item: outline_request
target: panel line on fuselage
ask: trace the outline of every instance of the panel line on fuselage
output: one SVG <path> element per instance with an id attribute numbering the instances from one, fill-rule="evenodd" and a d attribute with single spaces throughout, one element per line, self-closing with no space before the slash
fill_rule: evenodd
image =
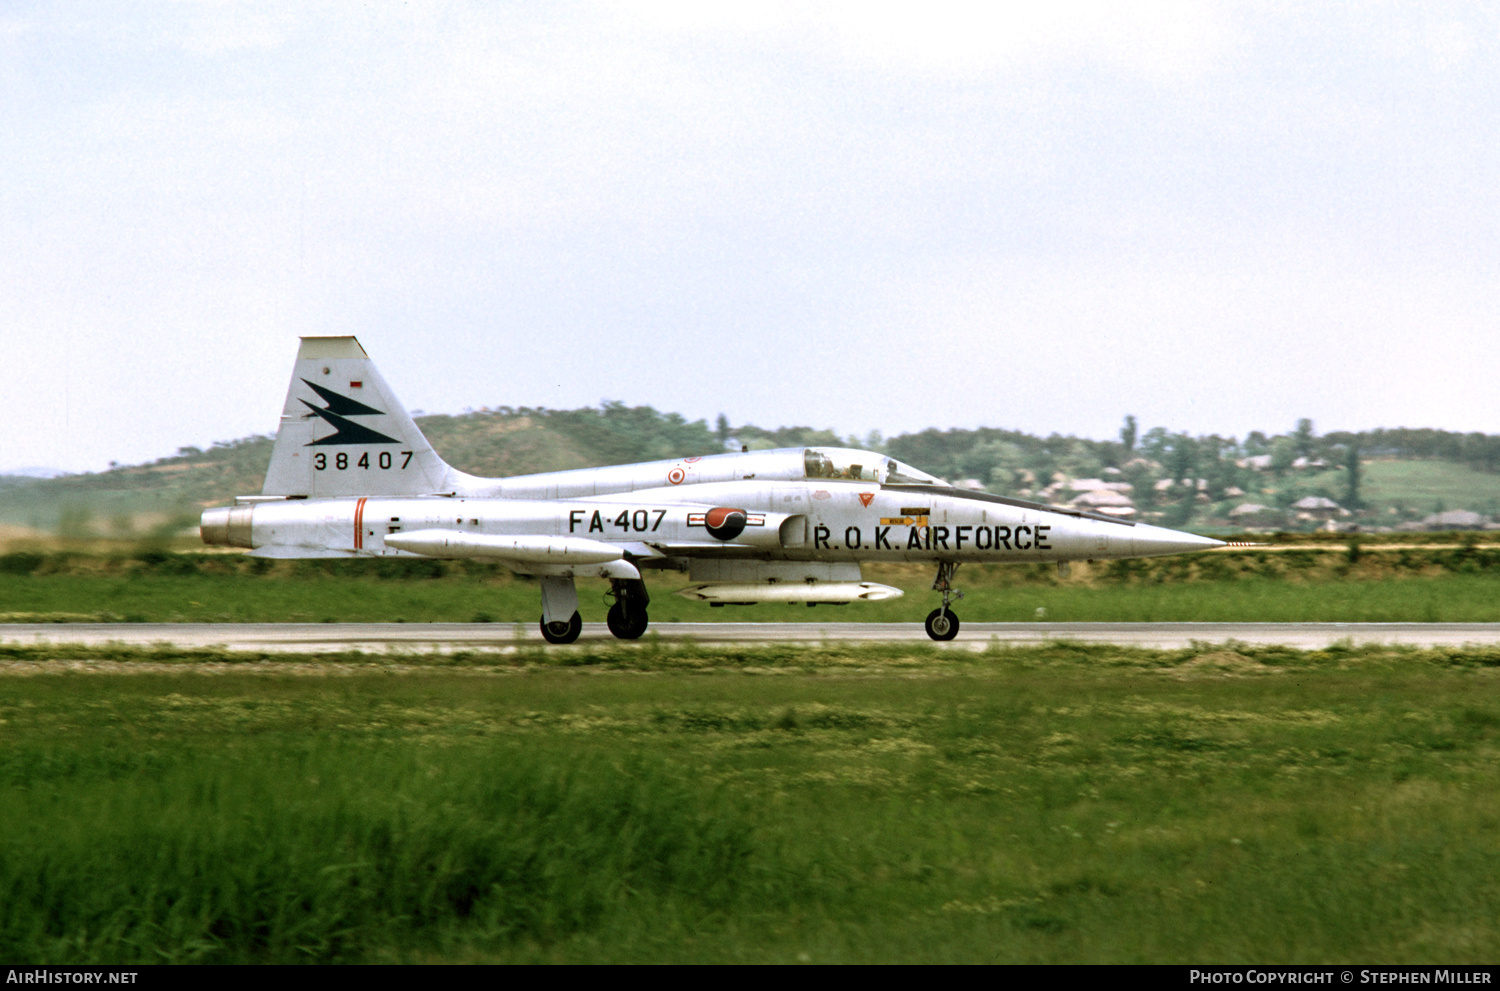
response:
<path id="1" fill-rule="evenodd" d="M 940 489 L 925 485 L 886 484 L 881 488 L 900 492 L 937 494 L 944 497 L 989 503 L 1042 512 L 1052 513 L 1119 524 L 1132 527 L 1137 524 L 1133 521 L 1108 515 L 1088 512 L 1068 507 L 1058 507 L 1031 501 L 970 490 L 952 488 Z"/>

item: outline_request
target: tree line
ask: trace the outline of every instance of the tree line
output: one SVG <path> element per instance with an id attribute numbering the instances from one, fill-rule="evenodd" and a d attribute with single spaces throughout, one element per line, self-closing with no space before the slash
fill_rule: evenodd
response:
<path id="1" fill-rule="evenodd" d="M 989 490 L 1009 494 L 1036 492 L 1060 474 L 1069 478 L 1101 477 L 1114 468 L 1141 493 L 1160 479 L 1203 479 L 1207 490 L 1217 494 L 1235 485 L 1249 491 L 1252 475 L 1282 477 L 1303 459 L 1346 471 L 1345 504 L 1351 508 L 1359 506 L 1360 460 L 1369 458 L 1436 459 L 1460 463 L 1485 472 L 1500 472 L 1500 435 L 1405 428 L 1317 434 L 1307 418 L 1282 435 L 1252 431 L 1243 438 L 1175 432 L 1159 426 L 1141 432 L 1135 417 L 1127 416 L 1116 438 L 1099 440 L 1054 433 L 1045 437 L 1001 428 L 926 430 L 885 439 L 876 431 L 861 439 L 807 426 L 765 428 L 750 424 L 733 425 L 721 414 L 715 424 L 609 400 L 595 407 L 565 410 L 525 407 L 502 407 L 455 415 L 418 416 L 418 423 L 447 460 L 466 471 L 497 476 L 718 453 L 726 450 L 806 446 L 847 446 L 874 449 L 951 481 L 974 479 Z M 189 446 L 145 466 L 113 467 L 109 472 L 67 479 L 69 488 L 183 488 L 183 497 L 216 497 L 220 489 L 231 494 L 257 490 L 269 455 L 270 437 L 258 436 L 217 443 L 204 450 Z M 183 476 L 172 470 L 197 469 Z"/>

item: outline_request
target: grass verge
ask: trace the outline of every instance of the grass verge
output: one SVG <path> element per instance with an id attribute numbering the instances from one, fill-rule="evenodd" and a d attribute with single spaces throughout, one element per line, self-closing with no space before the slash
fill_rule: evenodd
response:
<path id="1" fill-rule="evenodd" d="M 1500 546 L 1461 542 L 1437 547 L 1395 545 L 1379 552 L 1362 545 L 1272 549 L 1076 566 L 1065 580 L 1050 566 L 967 566 L 958 576 L 967 596 L 958 609 L 967 622 L 1024 622 L 1044 616 L 1051 621 L 1500 622 Z M 151 622 L 501 622 L 535 627 L 541 611 L 538 585 L 487 563 L 400 560 L 273 562 L 233 555 L 151 553 L 124 555 L 18 553 L 0 556 L 0 622 L 146 621 Z M 650 576 L 652 622 L 827 620 L 920 623 L 936 602 L 927 568 L 911 565 L 871 565 L 865 577 L 905 589 L 903 599 L 810 611 L 804 605 L 713 608 L 671 594 L 687 580 L 677 572 Z M 586 622 L 602 622 L 608 609 L 606 582 L 579 581 L 580 613 Z"/>
<path id="2" fill-rule="evenodd" d="M 1224 644 L 1171 652 L 1062 644 L 968 654 L 913 648 L 726 649 L 646 644 L 635 650 L 558 651 L 492 679 L 433 663 L 423 677 L 261 678 L 140 674 L 8 679 L 0 704 L 0 955 L 33 961 L 611 961 L 1458 962 L 1500 953 L 1500 715 L 1491 653 L 1340 646 L 1312 653 Z"/>

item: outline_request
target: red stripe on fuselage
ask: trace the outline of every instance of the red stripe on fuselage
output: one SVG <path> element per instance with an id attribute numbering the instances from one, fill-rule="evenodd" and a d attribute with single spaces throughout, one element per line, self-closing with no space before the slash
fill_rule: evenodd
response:
<path id="1" fill-rule="evenodd" d="M 363 514 L 366 502 L 366 498 L 358 498 L 354 518 L 354 550 L 361 550 L 363 546 Z"/>

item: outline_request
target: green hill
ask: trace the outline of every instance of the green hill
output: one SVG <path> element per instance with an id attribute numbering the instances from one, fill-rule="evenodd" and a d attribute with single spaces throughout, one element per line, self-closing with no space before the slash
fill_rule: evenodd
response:
<path id="1" fill-rule="evenodd" d="M 1500 515 L 1500 474 L 1449 461 L 1424 459 L 1420 460 L 1374 460 L 1365 465 L 1360 497 L 1367 508 L 1388 515 L 1395 509 L 1399 515 L 1426 514 L 1451 509 L 1465 509 L 1491 516 Z M 1307 485 L 1341 493 L 1345 486 L 1342 472 L 1329 471 L 1309 476 Z"/>
<path id="2" fill-rule="evenodd" d="M 35 479 L 6 476 L 0 484 L 0 523 L 72 537 L 132 535 L 195 518 L 202 508 L 261 491 L 272 445 L 270 437 L 258 436 L 215 445 L 205 450 L 189 447 L 151 463 L 53 479 Z M 445 460 L 463 470 L 480 476 L 497 477 L 716 453 L 724 450 L 724 440 L 702 420 L 688 422 L 681 415 L 609 402 L 598 408 L 563 410 L 501 408 L 458 415 L 418 416 L 418 424 Z M 840 443 L 832 433 L 799 426 L 772 431 L 746 425 L 736 436 L 755 448 L 807 443 Z"/>
<path id="3" fill-rule="evenodd" d="M 1270 437 L 1255 431 L 1243 440 L 1148 430 L 1137 439 L 1133 417 L 1117 442 L 1056 435 L 1042 437 L 993 428 L 920 431 L 884 440 L 877 433 L 862 441 L 807 427 L 732 427 L 721 418 L 717 428 L 645 406 L 630 407 L 618 402 L 576 410 L 509 408 L 419 417 L 417 421 L 442 456 L 456 467 L 479 476 L 498 477 L 722 452 L 729 436 L 752 449 L 808 445 L 846 445 L 876 448 L 944 478 L 996 492 L 1060 503 L 1077 495 L 1062 479 L 1100 478 L 1128 482 L 1139 519 L 1204 529 L 1231 529 L 1229 510 L 1249 501 L 1270 507 L 1270 526 L 1310 529 L 1316 522 L 1299 518 L 1291 504 L 1309 494 L 1348 504 L 1350 449 L 1358 453 L 1357 513 L 1338 519 L 1368 528 L 1390 526 L 1445 509 L 1467 509 L 1489 516 L 1500 516 L 1500 437 L 1429 430 L 1384 430 L 1316 436 L 1307 420 L 1293 433 Z M 129 538 L 184 529 L 203 508 L 260 491 L 273 441 L 259 436 L 179 452 L 148 464 L 53 479 L 0 477 L 0 539 L 37 531 L 69 538 Z M 1192 479 L 1194 485 L 1162 487 L 1168 479 Z"/>

